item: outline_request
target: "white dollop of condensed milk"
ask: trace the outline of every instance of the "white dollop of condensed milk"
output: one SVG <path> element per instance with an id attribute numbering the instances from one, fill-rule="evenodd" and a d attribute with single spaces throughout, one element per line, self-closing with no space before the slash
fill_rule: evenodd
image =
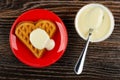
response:
<path id="1" fill-rule="evenodd" d="M 39 28 L 38 28 L 34 30 L 30 33 L 30 41 L 32 45 L 36 48 L 41 50 L 42 49 L 46 48 L 47 50 L 51 50 L 55 47 L 55 43 L 53 39 L 50 39 L 50 38 L 46 31 Z"/>
<path id="2" fill-rule="evenodd" d="M 94 8 L 88 12 L 88 15 L 87 13 L 85 18 L 86 22 L 86 26 L 90 27 L 91 28 L 96 29 L 101 26 L 103 19 L 104 15 L 103 17 L 103 11 L 100 7 L 96 7 Z M 88 21 L 87 22 L 87 20 L 88 20 Z"/>

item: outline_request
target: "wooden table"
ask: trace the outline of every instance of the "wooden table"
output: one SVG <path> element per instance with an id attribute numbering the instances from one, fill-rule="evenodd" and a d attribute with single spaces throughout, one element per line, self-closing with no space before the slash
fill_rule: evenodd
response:
<path id="1" fill-rule="evenodd" d="M 74 80 L 120 80 L 120 1 L 80 1 L 76 0 L 72 1 L 50 0 L 40 0 L 0 0 L 0 80 L 5 79 L 9 80 L 7 79 L 15 80 L 13 79 L 19 80 L 17 79 L 24 80 Z M 13 54 L 13 53 L 10 48 L 9 43 L 9 35 L 10 29 L 15 19 L 21 14 L 26 11 L 35 8 L 41 8 L 50 10 L 57 14 L 63 21 L 65 23 L 68 33 L 69 40 L 68 43 L 67 49 L 65 53 L 61 59 L 54 64 L 48 67 L 40 69 L 31 68 L 31 67 L 25 65 L 18 60 Z M 95 3 L 95 2 L 104 4 L 106 6 L 111 10 L 115 18 L 115 28 L 111 36 L 106 40 L 102 42 L 98 43 L 90 43 L 89 49 L 87 54 L 83 72 L 81 75 L 76 75 L 73 70 L 75 64 L 83 48 L 85 41 L 79 37 L 75 30 L 74 23 L 75 16 L 78 10 L 83 6 L 89 3 Z"/>

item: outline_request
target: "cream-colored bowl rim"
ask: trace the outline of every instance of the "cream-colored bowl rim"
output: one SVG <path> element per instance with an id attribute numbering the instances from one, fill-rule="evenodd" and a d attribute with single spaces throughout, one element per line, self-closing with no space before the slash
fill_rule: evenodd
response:
<path id="1" fill-rule="evenodd" d="M 90 42 L 100 42 L 108 38 L 112 33 L 114 29 L 114 23 L 115 25 L 113 14 L 112 13 L 108 8 L 101 4 L 95 3 L 92 4 L 88 4 L 84 6 L 78 11 L 76 16 L 75 19 L 75 26 L 76 30 L 80 37 L 82 37 L 85 41 L 85 39 L 79 30 L 78 26 L 79 28 L 78 21 L 79 15 L 80 15 L 82 11 L 83 11 L 87 8 L 91 6 L 98 6 L 104 9 L 104 11 L 105 9 L 108 14 L 110 18 L 110 23 L 111 21 L 110 25 L 110 29 L 108 33 L 106 34 L 107 35 L 102 38 L 98 40 L 92 41 Z"/>

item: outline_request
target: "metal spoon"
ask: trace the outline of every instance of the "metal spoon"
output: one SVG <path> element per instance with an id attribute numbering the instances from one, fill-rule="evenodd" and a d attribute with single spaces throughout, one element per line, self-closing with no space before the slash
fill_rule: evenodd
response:
<path id="1" fill-rule="evenodd" d="M 93 29 L 91 27 L 89 30 L 89 34 L 87 40 L 87 41 L 83 50 L 75 66 L 74 70 L 76 74 L 81 74 L 81 72 L 82 72 L 85 59 L 85 58 L 87 51 L 90 40 L 90 36 L 92 35 Z"/>
<path id="2" fill-rule="evenodd" d="M 87 53 L 87 49 L 89 44 L 91 35 L 92 35 L 93 30 L 93 28 L 95 32 L 96 28 L 97 28 L 101 25 L 103 20 L 104 14 L 101 8 L 99 7 L 96 8 L 93 8 L 92 11 L 88 12 L 89 13 L 85 16 L 87 16 L 86 19 L 86 24 L 88 24 L 89 28 L 89 34 L 87 40 L 87 41 L 83 50 L 74 68 L 75 73 L 77 74 L 81 74 L 81 72 L 82 72 L 85 59 L 86 53 Z"/>

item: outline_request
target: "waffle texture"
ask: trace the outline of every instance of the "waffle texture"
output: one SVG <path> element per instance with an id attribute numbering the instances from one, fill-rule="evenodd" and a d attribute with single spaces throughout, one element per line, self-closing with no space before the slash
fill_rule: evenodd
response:
<path id="1" fill-rule="evenodd" d="M 30 33 L 34 30 L 38 28 L 45 30 L 48 34 L 51 39 L 55 33 L 56 29 L 56 25 L 52 22 L 49 20 L 40 20 L 36 22 L 35 23 L 31 21 L 27 21 L 21 22 L 17 25 L 15 30 L 15 34 L 19 39 L 21 41 L 26 45 L 26 48 L 27 46 L 29 50 L 33 53 L 36 58 L 40 58 L 42 56 L 46 49 L 44 49 L 40 50 L 36 48 L 31 44 L 30 39 Z M 37 34 L 36 36 L 38 36 Z"/>

